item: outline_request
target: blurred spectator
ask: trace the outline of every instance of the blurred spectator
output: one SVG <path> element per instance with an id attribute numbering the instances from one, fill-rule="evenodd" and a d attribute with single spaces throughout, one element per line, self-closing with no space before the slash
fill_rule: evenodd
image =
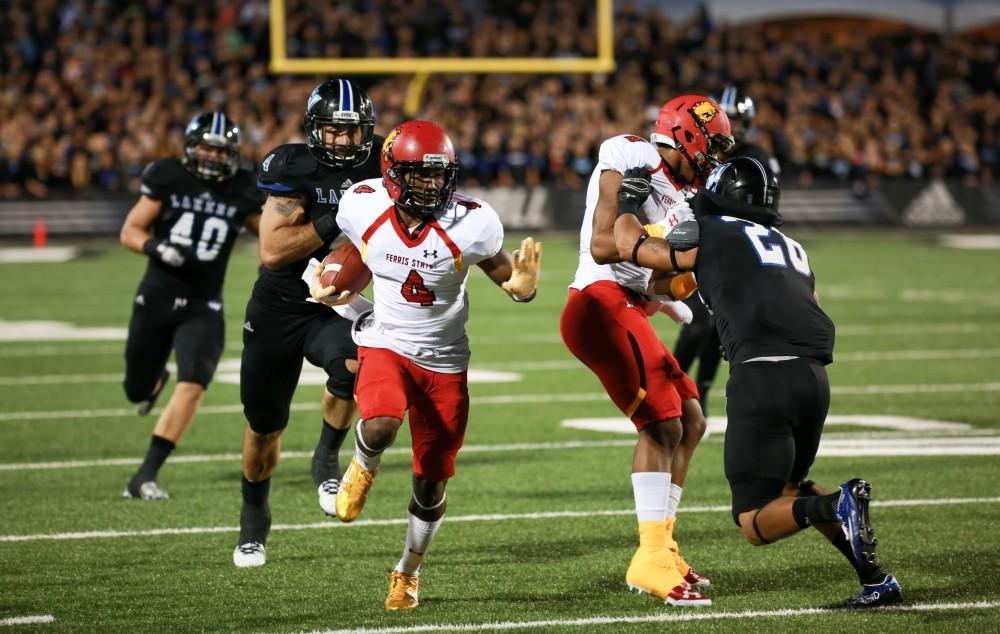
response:
<path id="1" fill-rule="evenodd" d="M 861 180 L 945 176 L 972 183 L 993 181 L 1000 159 L 1000 42 L 968 36 L 943 41 L 938 35 L 882 26 L 856 38 L 849 23 L 839 29 L 824 23 L 714 25 L 704 12 L 675 24 L 663 13 L 616 2 L 615 43 L 619 69 L 611 75 L 435 75 L 428 81 L 422 115 L 455 132 L 468 185 L 553 183 L 565 187 L 583 187 L 602 139 L 621 132 L 648 134 L 648 110 L 683 91 L 718 95 L 726 84 L 738 83 L 755 99 L 758 113 L 750 140 L 774 151 L 788 177 L 804 185 L 819 179 Z M 301 105 L 319 77 L 269 75 L 268 0 L 133 0 L 0 0 L 0 197 L 11 198 L 137 190 L 142 167 L 151 160 L 180 153 L 183 127 L 195 111 L 223 108 L 244 129 L 244 159 L 256 164 L 271 147 L 301 137 Z M 590 2 L 510 0 L 342 0 L 333 4 L 287 0 L 287 54 L 291 57 L 459 56 L 510 57 L 594 56 L 597 26 Z M 363 78 L 379 112 L 380 134 L 402 120 L 409 76 Z"/>

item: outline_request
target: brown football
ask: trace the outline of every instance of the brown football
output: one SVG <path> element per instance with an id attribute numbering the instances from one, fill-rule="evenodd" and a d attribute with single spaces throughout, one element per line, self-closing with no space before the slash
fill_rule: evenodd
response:
<path id="1" fill-rule="evenodd" d="M 320 280 L 324 287 L 334 286 L 337 291 L 344 291 L 359 292 L 365 289 L 371 280 L 373 274 L 365 265 L 357 248 L 349 241 L 345 240 L 335 247 L 324 259 L 322 263 L 323 269 Z"/>

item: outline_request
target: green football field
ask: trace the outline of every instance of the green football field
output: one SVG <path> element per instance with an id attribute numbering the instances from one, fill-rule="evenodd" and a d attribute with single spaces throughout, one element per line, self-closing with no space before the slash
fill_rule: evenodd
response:
<path id="1" fill-rule="evenodd" d="M 448 513 L 423 568 L 420 609 L 401 614 L 382 611 L 389 574 L 402 550 L 410 471 L 406 434 L 386 456 L 362 518 L 345 526 L 321 513 L 309 472 L 309 456 L 320 431 L 320 380 L 315 372 L 304 373 L 270 493 L 274 522 L 263 569 L 234 569 L 231 560 L 240 509 L 240 444 L 244 426 L 237 383 L 243 310 L 255 273 L 255 252 L 249 239 L 233 255 L 226 288 L 227 347 L 223 362 L 192 429 L 161 473 L 160 483 L 173 497 L 164 503 L 121 500 L 123 486 L 144 453 L 156 417 L 138 418 L 120 388 L 124 329 L 144 260 L 110 241 L 81 244 L 79 257 L 62 264 L 0 264 L 0 631 L 77 632 L 136 632 L 473 631 L 483 629 L 572 632 L 698 631 L 937 632 L 1000 632 L 1000 457 L 1000 251 L 945 249 L 928 235 L 872 232 L 793 232 L 810 254 L 821 300 L 838 327 L 831 416 L 812 477 L 830 488 L 855 475 L 873 482 L 872 517 L 880 539 L 880 560 L 904 586 L 904 608 L 851 614 L 833 609 L 858 588 L 852 568 L 814 530 L 762 549 L 744 543 L 728 512 L 729 494 L 722 467 L 722 418 L 696 453 L 682 501 L 676 534 L 688 561 L 712 580 L 710 609 L 677 609 L 626 591 L 623 577 L 636 541 L 629 472 L 634 435 L 589 373 L 562 347 L 557 321 L 576 262 L 575 236 L 547 236 L 540 296 L 530 305 L 513 304 L 478 271 L 471 272 L 472 416 L 450 489 Z M 712 417 L 724 416 L 724 364 L 709 403 Z M 662 314 L 655 318 L 664 341 L 672 345 L 678 328 Z"/>

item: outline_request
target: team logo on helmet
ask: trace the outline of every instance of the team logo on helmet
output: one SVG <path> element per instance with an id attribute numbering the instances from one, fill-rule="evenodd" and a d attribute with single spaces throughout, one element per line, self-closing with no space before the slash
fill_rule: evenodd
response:
<path id="1" fill-rule="evenodd" d="M 692 109 L 696 117 L 703 123 L 707 123 L 713 120 L 719 112 L 715 105 L 708 101 L 702 101 L 695 104 Z"/>
<path id="2" fill-rule="evenodd" d="M 399 134 L 399 128 L 394 128 L 386 137 L 382 147 L 382 152 L 383 158 L 387 161 L 391 161 L 391 148 L 396 138 Z"/>

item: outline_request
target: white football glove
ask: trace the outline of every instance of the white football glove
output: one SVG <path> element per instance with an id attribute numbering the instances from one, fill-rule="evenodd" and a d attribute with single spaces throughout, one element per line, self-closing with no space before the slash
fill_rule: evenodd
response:
<path id="1" fill-rule="evenodd" d="M 537 290 L 537 286 L 540 269 L 541 255 L 543 246 L 541 242 L 536 243 L 532 237 L 527 237 L 522 240 L 521 249 L 515 250 L 512 256 L 512 273 L 510 279 L 500 286 L 516 301 L 528 301 L 533 298 Z"/>
<path id="2" fill-rule="evenodd" d="M 157 257 L 164 263 L 173 267 L 179 267 L 183 266 L 186 260 L 185 256 L 178 248 L 166 243 L 161 243 L 156 247 Z"/>

